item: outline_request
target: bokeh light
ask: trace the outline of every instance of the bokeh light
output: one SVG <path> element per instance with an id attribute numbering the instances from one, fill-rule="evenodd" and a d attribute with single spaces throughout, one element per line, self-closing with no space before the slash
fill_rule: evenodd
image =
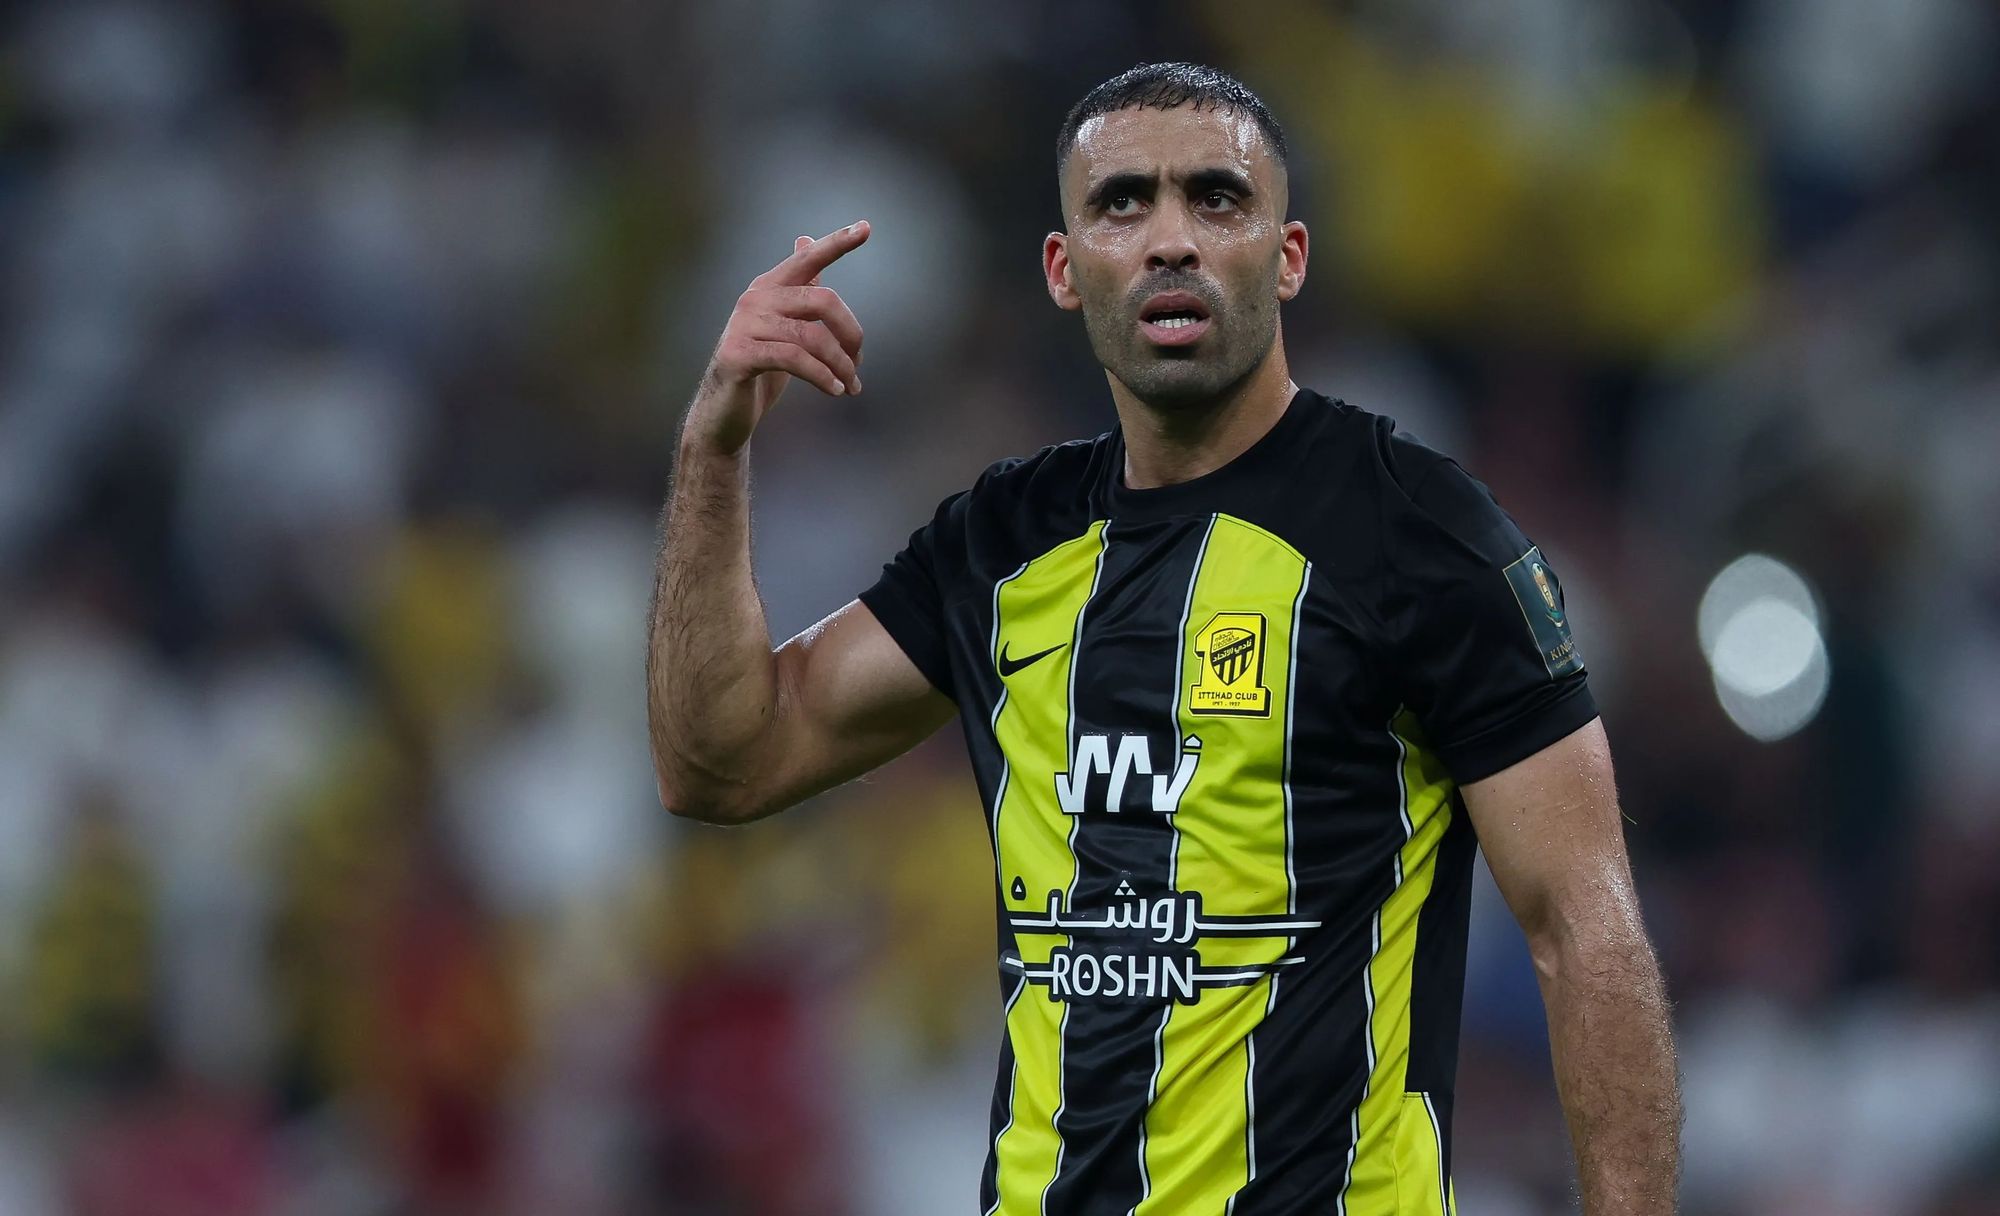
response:
<path id="1" fill-rule="evenodd" d="M 1812 720 L 1824 702 L 1830 681 L 1830 667 L 1821 628 L 1817 597 L 1802 575 L 1776 558 L 1750 553 L 1731 562 L 1709 584 L 1698 609 L 1698 631 L 1703 652 L 1709 663 L 1718 699 L 1733 723 L 1755 739 L 1771 743 L 1795 733 Z"/>

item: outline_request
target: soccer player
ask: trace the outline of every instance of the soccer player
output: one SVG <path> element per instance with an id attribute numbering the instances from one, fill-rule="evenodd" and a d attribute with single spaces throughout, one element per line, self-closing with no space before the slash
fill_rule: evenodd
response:
<path id="1" fill-rule="evenodd" d="M 834 394 L 861 392 L 862 327 L 820 275 L 869 237 L 865 222 L 798 245 L 739 298 L 684 421 L 650 621 L 649 710 L 659 793 L 673 812 L 726 825 L 765 816 L 884 763 L 960 715 L 993 842 L 1004 1024 L 980 1211 L 1001 1216 L 1450 1214 L 1453 1094 L 1473 857 L 1479 847 L 1528 937 L 1547 1009 L 1555 1069 L 1589 1216 L 1672 1212 L 1680 1112 L 1666 1003 L 1629 874 L 1609 756 L 1554 570 L 1475 479 L 1383 418 L 1290 380 L 1278 313 L 1306 279 L 1308 230 L 1287 219 L 1286 140 L 1264 103 L 1231 76 L 1192 64 L 1140 66 L 1097 87 L 1071 110 L 1057 142 L 1063 229 L 1044 239 L 1045 286 L 1058 307 L 1080 313 L 1119 417 L 1112 432 L 997 463 L 943 505 L 859 598 L 773 651 L 751 572 L 746 475 L 750 438 L 792 377 Z"/>

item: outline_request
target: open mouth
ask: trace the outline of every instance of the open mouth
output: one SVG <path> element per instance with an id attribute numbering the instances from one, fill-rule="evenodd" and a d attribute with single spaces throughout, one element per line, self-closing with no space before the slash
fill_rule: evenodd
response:
<path id="1" fill-rule="evenodd" d="M 1198 340 L 1209 328 L 1211 321 L 1207 308 L 1197 297 L 1185 292 L 1171 292 L 1152 297 L 1140 309 L 1140 324 L 1147 337 L 1156 344 L 1166 346 L 1183 346 Z"/>

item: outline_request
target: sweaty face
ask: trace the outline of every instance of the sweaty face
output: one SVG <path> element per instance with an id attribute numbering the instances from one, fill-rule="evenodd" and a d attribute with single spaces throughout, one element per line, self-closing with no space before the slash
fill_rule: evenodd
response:
<path id="1" fill-rule="evenodd" d="M 1254 120 L 1231 112 L 1182 106 L 1174 109 L 1129 108 L 1092 119 L 1083 126 L 1061 177 L 1071 286 L 1080 299 L 1087 332 L 1098 361 L 1142 400 L 1158 409 L 1194 407 L 1214 401 L 1255 369 L 1271 349 L 1277 333 L 1286 180 Z"/>

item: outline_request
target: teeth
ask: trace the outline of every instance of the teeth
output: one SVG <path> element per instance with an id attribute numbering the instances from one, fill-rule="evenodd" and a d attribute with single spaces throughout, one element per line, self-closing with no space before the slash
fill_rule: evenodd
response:
<path id="1" fill-rule="evenodd" d="M 1184 316 L 1162 318 L 1153 323 L 1160 328 L 1173 329 L 1181 328 L 1196 323 L 1197 318 Z"/>

